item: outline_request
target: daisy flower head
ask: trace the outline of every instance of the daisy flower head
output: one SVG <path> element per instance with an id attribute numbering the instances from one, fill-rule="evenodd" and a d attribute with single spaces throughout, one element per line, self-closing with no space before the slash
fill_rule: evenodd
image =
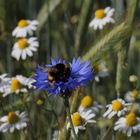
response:
<path id="1" fill-rule="evenodd" d="M 34 77 L 35 81 L 33 84 L 36 88 L 36 90 L 46 90 L 50 93 L 48 94 L 53 94 L 57 95 L 58 94 L 64 97 L 69 96 L 71 95 L 71 91 L 75 90 L 78 86 L 82 86 L 86 84 L 87 82 L 93 78 L 92 67 L 90 66 L 90 62 L 86 61 L 87 62 L 81 62 L 80 57 L 77 59 L 74 58 L 72 62 L 71 63 L 67 63 L 67 62 L 60 59 L 59 58 L 56 62 L 53 58 L 52 60 L 52 64 L 48 65 L 47 65 L 44 67 L 39 66 L 37 71 L 36 69 L 35 71 L 35 75 Z"/>
<path id="2" fill-rule="evenodd" d="M 0 76 L 0 92 L 3 93 L 9 85 L 10 83 L 10 78 L 6 76 L 8 75 L 5 73 L 1 75 Z"/>
<path id="3" fill-rule="evenodd" d="M 38 23 L 38 21 L 36 20 L 31 20 L 21 19 L 18 23 L 16 28 L 13 30 L 12 35 L 18 38 L 20 37 L 24 37 L 22 38 L 27 37 L 27 35 L 33 35 L 33 32 L 36 31 Z"/>
<path id="4" fill-rule="evenodd" d="M 137 99 L 140 99 L 140 94 L 138 90 L 135 89 L 132 91 L 127 92 L 125 96 L 125 100 L 129 102 L 133 102 Z"/>
<path id="5" fill-rule="evenodd" d="M 95 18 L 90 22 L 89 26 L 92 27 L 93 27 L 94 30 L 100 29 L 101 31 L 105 25 L 109 23 L 114 23 L 115 22 L 113 18 L 112 17 L 114 13 L 115 10 L 112 8 L 108 7 L 104 9 L 100 9 L 96 10 L 95 14 Z"/>
<path id="6" fill-rule="evenodd" d="M 130 103 L 125 103 L 125 101 L 119 98 L 120 99 L 117 99 L 113 101 L 112 100 L 112 104 L 107 105 L 107 109 L 108 108 L 106 112 L 105 112 L 103 116 L 109 118 L 110 120 L 113 116 L 117 115 L 119 118 L 122 114 L 123 116 L 128 109 L 128 106 L 132 104 Z"/>
<path id="7" fill-rule="evenodd" d="M 0 125 L 0 132 L 5 132 L 10 131 L 11 133 L 14 132 L 15 129 L 20 130 L 26 127 L 27 127 L 28 118 L 27 117 L 27 113 L 25 112 L 21 112 L 21 113 L 18 111 L 14 111 L 16 112 L 9 112 L 8 115 L 4 116 L 1 118 L 0 119 L 1 124 Z"/>
<path id="8" fill-rule="evenodd" d="M 81 100 L 81 103 L 79 107 L 79 112 L 84 112 L 88 110 L 90 110 L 94 112 L 99 112 L 99 108 L 100 109 L 103 107 L 100 105 L 95 101 L 92 100 L 94 99 L 90 96 L 86 96 L 82 98 L 84 99 Z"/>
<path id="9" fill-rule="evenodd" d="M 24 60 L 28 57 L 27 56 L 31 57 L 33 56 L 33 52 L 36 52 L 38 47 L 39 47 L 39 42 L 38 42 L 36 37 L 32 37 L 28 39 L 24 38 L 17 39 L 19 40 L 14 44 L 11 55 L 17 60 L 19 61 L 20 57 L 23 61 Z"/>
<path id="10" fill-rule="evenodd" d="M 86 129 L 86 125 L 89 123 L 93 123 L 97 122 L 93 119 L 95 116 L 95 115 L 92 111 L 88 110 L 87 112 L 83 112 L 81 113 L 77 112 L 72 114 L 71 117 L 72 121 L 75 131 L 76 134 L 78 134 L 79 130 L 85 130 Z M 71 126 L 69 121 L 67 124 L 67 128 L 68 130 Z"/>
<path id="11" fill-rule="evenodd" d="M 127 136 L 131 136 L 133 132 L 135 133 L 139 131 L 140 133 L 140 118 L 136 116 L 137 115 L 133 112 L 131 112 L 124 117 L 119 118 L 119 119 L 115 124 L 114 130 L 122 132 L 127 134 Z"/>
<path id="12" fill-rule="evenodd" d="M 4 97 L 12 93 L 16 93 L 17 94 L 21 92 L 23 93 L 27 93 L 28 91 L 29 85 L 30 87 L 29 82 L 29 78 L 25 77 L 21 75 L 17 75 L 16 77 L 11 78 L 9 86 L 7 88 L 3 94 L 3 98 Z"/>

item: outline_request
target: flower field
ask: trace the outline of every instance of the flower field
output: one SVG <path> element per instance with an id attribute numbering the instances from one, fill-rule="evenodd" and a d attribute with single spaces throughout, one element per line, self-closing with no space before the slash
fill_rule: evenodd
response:
<path id="1" fill-rule="evenodd" d="M 45 0 L 30 0 L 26 1 L 20 0 L 0 0 L 0 79 L 0 140 L 137 140 L 140 136 L 140 73 L 139 75 L 140 67 L 140 29 L 140 0 Z"/>

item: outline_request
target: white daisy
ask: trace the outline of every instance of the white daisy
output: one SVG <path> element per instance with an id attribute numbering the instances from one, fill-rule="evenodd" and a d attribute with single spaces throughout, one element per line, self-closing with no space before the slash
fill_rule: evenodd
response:
<path id="1" fill-rule="evenodd" d="M 96 113 L 100 111 L 98 110 L 102 108 L 103 107 L 100 105 L 95 101 L 92 100 L 94 99 L 90 96 L 86 96 L 82 98 L 84 99 L 81 100 L 81 103 L 78 110 L 80 111 L 78 112 L 82 112 L 85 111 L 85 112 L 89 110 L 90 110 Z"/>
<path id="2" fill-rule="evenodd" d="M 5 132 L 10 131 L 11 133 L 14 132 L 15 129 L 20 130 L 26 127 L 27 127 L 27 121 L 28 123 L 27 114 L 26 112 L 19 113 L 21 112 L 17 111 L 15 112 L 9 112 L 8 115 L 1 118 L 0 117 L 0 122 L 2 122 L 2 124 L 0 126 L 0 130 L 1 132 Z"/>
<path id="3" fill-rule="evenodd" d="M 128 109 L 128 106 L 132 104 L 130 103 L 125 103 L 125 101 L 121 99 L 117 99 L 111 102 L 113 103 L 106 106 L 108 109 L 104 114 L 103 116 L 109 118 L 110 120 L 113 116 L 117 115 L 119 118 L 122 114 L 123 116 Z"/>
<path id="4" fill-rule="evenodd" d="M 131 136 L 133 132 L 135 133 L 139 131 L 140 133 L 140 118 L 136 116 L 136 114 L 132 112 L 129 113 L 129 114 L 124 117 L 121 117 L 115 124 L 114 130 L 118 130 L 119 131 L 127 134 L 127 136 Z"/>
<path id="5" fill-rule="evenodd" d="M 19 60 L 21 58 L 23 60 L 25 60 L 28 55 L 29 57 L 33 56 L 33 52 L 36 52 L 39 45 L 39 42 L 38 42 L 36 37 L 32 37 L 28 39 L 22 38 L 21 38 L 14 44 L 11 55 L 17 60 Z"/>
<path id="6" fill-rule="evenodd" d="M 9 86 L 7 88 L 3 94 L 3 98 L 4 97 L 12 93 L 16 93 L 17 94 L 21 92 L 24 93 L 28 92 L 28 88 L 30 87 L 29 82 L 29 78 L 27 78 L 21 75 L 17 75 L 16 77 L 11 78 Z"/>
<path id="7" fill-rule="evenodd" d="M 125 96 L 125 100 L 129 102 L 132 102 L 136 100 L 136 99 L 140 99 L 140 95 L 139 91 L 135 89 L 135 90 L 127 92 Z"/>
<path id="8" fill-rule="evenodd" d="M 28 35 L 26 34 L 33 35 L 33 31 L 36 31 L 38 23 L 38 22 L 39 21 L 35 20 L 30 21 L 32 20 L 27 20 L 23 19 L 19 21 L 17 27 L 13 30 L 12 35 L 16 37 L 25 37 Z"/>
<path id="9" fill-rule="evenodd" d="M 95 18 L 90 22 L 89 26 L 92 27 L 93 27 L 94 30 L 101 29 L 99 30 L 103 29 L 104 26 L 108 23 L 114 23 L 115 22 L 113 18 L 112 17 L 114 13 L 115 10 L 112 8 L 108 7 L 104 9 L 100 9 L 96 10 L 95 14 Z"/>
<path id="10" fill-rule="evenodd" d="M 0 75 L 0 92 L 3 93 L 9 85 L 10 83 L 10 79 L 11 78 L 7 77 L 7 74 L 4 74 Z"/>
<path id="11" fill-rule="evenodd" d="M 107 69 L 105 62 L 103 62 L 99 64 L 94 66 L 95 80 L 97 82 L 98 82 L 101 80 L 99 79 L 107 76 L 109 75 L 108 67 Z"/>
<path id="12" fill-rule="evenodd" d="M 85 112 L 79 112 L 81 113 L 77 112 L 71 115 L 72 121 L 72 122 L 76 133 L 77 135 L 79 130 L 83 130 L 87 128 L 85 127 L 87 124 L 88 123 L 95 123 L 96 121 L 92 119 L 96 116 L 95 115 L 91 110 L 89 110 Z M 67 127 L 68 130 L 71 126 L 70 127 L 70 122 L 68 122 Z"/>

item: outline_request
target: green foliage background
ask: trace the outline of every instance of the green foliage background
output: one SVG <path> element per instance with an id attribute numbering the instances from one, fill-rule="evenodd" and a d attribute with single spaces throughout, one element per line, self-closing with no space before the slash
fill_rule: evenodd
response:
<path id="1" fill-rule="evenodd" d="M 60 57 L 71 61 L 73 57 L 81 56 L 82 60 L 90 60 L 93 66 L 103 61 L 106 61 L 108 66 L 110 75 L 99 82 L 92 81 L 86 89 L 79 89 L 71 99 L 71 111 L 75 112 L 83 95 L 87 94 L 92 96 L 96 100 L 102 104 L 105 105 L 109 103 L 118 96 L 123 98 L 125 93 L 129 90 L 132 90 L 133 86 L 128 81 L 129 74 L 136 74 L 140 78 L 139 69 L 140 71 L 140 29 L 140 2 L 137 0 L 0 0 L 0 73 L 7 73 L 12 76 L 18 74 L 22 74 L 28 76 L 32 75 L 32 70 L 36 68 L 37 64 L 44 65 L 50 62 L 51 57 L 57 58 Z M 5 99 L 1 97 L 0 104 L 1 104 L 0 115 L 2 115 L 11 110 L 21 109 L 22 110 L 27 109 L 30 115 L 31 123 L 26 131 L 20 132 L 16 132 L 12 134 L 6 133 L 4 134 L 0 133 L 1 140 L 17 140 L 19 139 L 24 140 L 51 140 L 53 131 L 57 129 L 55 116 L 54 116 L 53 112 L 48 111 L 53 107 L 55 110 L 59 120 L 63 125 L 63 120 L 65 117 L 65 108 L 61 98 L 50 97 L 49 101 L 54 103 L 51 106 L 43 93 L 30 93 L 30 96 L 18 98 L 17 96 L 13 97 L 9 97 Z M 39 20 L 39 24 L 37 32 L 34 34 L 38 37 L 40 44 L 38 52 L 32 58 L 28 58 L 27 60 L 18 62 L 11 57 L 11 50 L 15 40 L 12 36 L 11 33 L 20 19 L 35 19 Z M 107 25 L 103 31 L 94 31 L 88 27 L 89 23 L 94 17 L 94 11 L 99 8 L 104 8 L 108 6 L 115 8 L 115 25 Z M 112 125 L 112 121 L 106 121 L 100 116 L 99 120 L 95 126 L 90 126 L 80 139 L 101 139 L 105 133 L 107 128 Z M 36 100 L 41 99 L 45 100 L 43 107 L 36 104 Z M 127 139 L 125 135 L 115 134 L 116 139 Z M 68 139 L 64 137 L 68 132 L 63 133 L 61 139 Z M 111 137 L 113 132 L 111 131 L 106 139 Z M 137 135 L 135 136 L 128 139 L 137 139 Z M 47 111 L 44 110 L 44 105 L 47 109 Z M 100 113 L 103 114 L 104 111 Z"/>

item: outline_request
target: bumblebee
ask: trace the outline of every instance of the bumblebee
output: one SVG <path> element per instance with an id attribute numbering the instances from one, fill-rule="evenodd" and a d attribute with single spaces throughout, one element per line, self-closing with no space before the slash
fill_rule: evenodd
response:
<path id="1" fill-rule="evenodd" d="M 47 72 L 48 74 L 48 79 L 52 84 L 56 84 L 58 82 L 62 81 L 63 82 L 67 82 L 69 77 L 70 77 L 70 70 L 69 65 L 61 63 L 57 64 L 56 65 L 51 67 L 47 67 L 43 69 L 43 72 Z"/>

